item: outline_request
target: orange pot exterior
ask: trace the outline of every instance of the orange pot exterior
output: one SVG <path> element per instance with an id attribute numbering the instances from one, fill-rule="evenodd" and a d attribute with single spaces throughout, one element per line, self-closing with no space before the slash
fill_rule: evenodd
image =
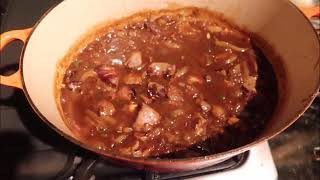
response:
<path id="1" fill-rule="evenodd" d="M 29 29 L 18 30 L 14 30 L 3 33 L 0 37 L 0 51 L 2 51 L 5 47 L 7 45 L 11 42 L 18 40 L 22 41 L 24 43 L 26 42 L 32 30 L 32 28 L 27 28 Z M 0 83 L 3 85 L 14 87 L 21 89 L 22 89 L 21 78 L 20 71 L 20 67 L 17 72 L 13 73 L 13 74 L 8 76 L 4 76 L 0 75 Z"/>

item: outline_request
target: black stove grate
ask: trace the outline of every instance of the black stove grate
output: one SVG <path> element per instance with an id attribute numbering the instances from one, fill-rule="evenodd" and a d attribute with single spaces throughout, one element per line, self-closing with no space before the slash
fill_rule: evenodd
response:
<path id="1" fill-rule="evenodd" d="M 104 160 L 93 158 L 88 158 L 83 161 L 78 168 L 74 175 L 75 179 L 80 180 L 102 179 L 139 180 L 161 180 L 182 179 L 194 177 L 198 177 L 202 175 L 210 174 L 228 170 L 240 167 L 246 160 L 249 154 L 249 152 L 244 153 L 229 159 L 221 163 L 205 168 L 193 171 L 179 172 L 164 173 L 148 171 L 144 171 L 127 168 L 112 164 L 109 163 Z"/>

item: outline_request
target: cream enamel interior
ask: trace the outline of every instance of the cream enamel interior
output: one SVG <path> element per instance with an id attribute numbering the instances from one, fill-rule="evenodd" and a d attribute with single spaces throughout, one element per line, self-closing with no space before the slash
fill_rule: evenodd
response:
<path id="1" fill-rule="evenodd" d="M 26 90 L 32 102 L 41 114 L 52 124 L 67 134 L 73 136 L 62 120 L 58 110 L 54 96 L 54 83 L 57 63 L 67 52 L 72 45 L 84 34 L 91 28 L 100 23 L 105 21 L 117 19 L 147 9 L 156 9 L 171 8 L 183 6 L 194 6 L 206 8 L 223 14 L 238 25 L 260 35 L 272 45 L 282 57 L 285 63 L 289 85 L 288 100 L 276 119 L 283 119 L 282 124 L 275 126 L 271 126 L 266 133 L 271 135 L 281 128 L 285 126 L 295 117 L 297 113 L 302 111 L 308 102 L 303 103 L 306 97 L 309 97 L 316 91 L 319 84 L 320 71 L 319 64 L 319 44 L 316 36 L 307 20 L 295 7 L 286 1 L 280 0 L 270 0 L 266 1 L 254 0 L 143 0 L 120 0 L 116 1 L 102 0 L 65 0 L 57 6 L 44 17 L 36 27 L 29 40 L 26 47 L 23 59 L 23 78 Z"/>

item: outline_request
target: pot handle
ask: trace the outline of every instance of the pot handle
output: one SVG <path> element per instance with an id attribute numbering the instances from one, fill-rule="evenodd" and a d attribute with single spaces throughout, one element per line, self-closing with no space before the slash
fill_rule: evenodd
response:
<path id="1" fill-rule="evenodd" d="M 312 7 L 299 7 L 302 12 L 303 12 L 306 17 L 310 19 L 310 18 L 315 17 L 319 17 L 320 19 L 320 6 L 314 6 Z"/>
<path id="2" fill-rule="evenodd" d="M 19 40 L 25 43 L 29 36 L 31 31 L 32 31 L 32 28 L 27 28 L 29 29 L 15 30 L 9 31 L 4 33 L 0 35 L 0 53 L 4 48 L 5 46 L 11 42 L 16 41 L 14 40 Z M 0 84 L 3 85 L 14 87 L 22 89 L 21 77 L 20 72 L 20 64 L 19 67 L 18 71 L 8 76 L 4 76 L 0 75 Z"/>
<path id="3" fill-rule="evenodd" d="M 313 17 L 317 17 L 320 18 L 320 6 L 316 6 L 312 7 L 300 7 L 301 11 L 305 14 L 304 15 L 310 19 Z M 320 90 L 317 94 L 316 92 L 316 96 L 319 97 L 320 97 Z"/>

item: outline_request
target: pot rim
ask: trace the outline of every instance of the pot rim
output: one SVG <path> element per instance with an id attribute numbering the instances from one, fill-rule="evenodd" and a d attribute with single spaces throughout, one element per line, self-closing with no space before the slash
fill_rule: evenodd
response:
<path id="1" fill-rule="evenodd" d="M 19 62 L 20 66 L 20 73 L 22 85 L 22 89 L 28 101 L 32 108 L 41 119 L 44 122 L 51 128 L 57 132 L 58 134 L 74 144 L 104 158 L 110 158 L 116 160 L 126 161 L 129 162 L 146 164 L 151 165 L 159 165 L 159 163 L 163 165 L 168 164 L 177 163 L 175 164 L 190 163 L 194 163 L 198 162 L 211 161 L 231 157 L 249 150 L 254 146 L 270 139 L 279 134 L 286 129 L 296 121 L 309 107 L 317 96 L 320 89 L 320 80 L 318 83 L 317 87 L 313 93 L 313 94 L 309 96 L 303 109 L 296 113 L 294 118 L 290 120 L 290 122 L 284 126 L 278 129 L 276 133 L 261 137 L 254 141 L 245 145 L 226 151 L 210 155 L 197 157 L 176 159 L 157 159 L 139 158 L 122 156 L 115 154 L 107 153 L 103 153 L 93 148 L 65 133 L 59 129 L 48 120 L 38 109 L 33 102 L 28 92 L 24 81 L 23 70 L 23 64 L 24 54 L 30 38 L 37 27 L 48 14 L 60 4 L 67 0 L 63 0 L 57 3 L 50 8 L 39 18 L 33 27 L 22 49 Z M 310 21 L 300 9 L 289 0 L 281 0 L 287 2 L 287 4 L 293 8 L 299 13 L 301 14 L 311 27 L 313 26 Z M 320 42 L 316 30 L 312 28 L 314 37 L 318 40 L 317 43 L 320 48 Z M 317 62 L 320 62 L 320 56 L 319 56 Z"/>

